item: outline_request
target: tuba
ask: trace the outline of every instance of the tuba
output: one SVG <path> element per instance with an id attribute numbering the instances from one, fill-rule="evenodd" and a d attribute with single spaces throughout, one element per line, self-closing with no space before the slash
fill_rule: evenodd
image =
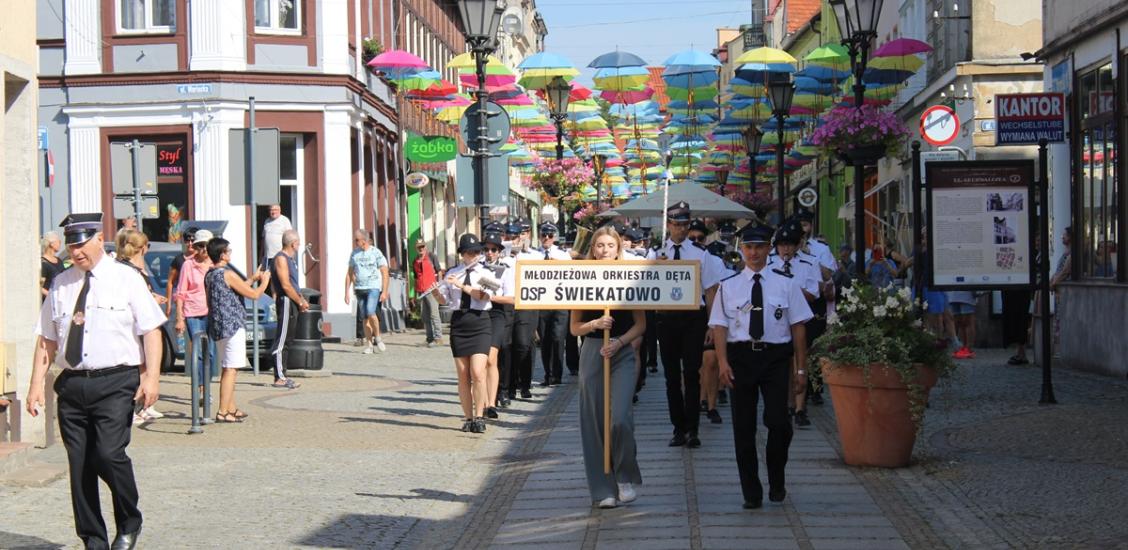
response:
<path id="1" fill-rule="evenodd" d="M 590 250 L 592 243 L 592 237 L 594 232 L 590 229 L 582 226 L 576 226 L 576 235 L 572 247 L 573 257 L 581 259 L 586 258 Z"/>

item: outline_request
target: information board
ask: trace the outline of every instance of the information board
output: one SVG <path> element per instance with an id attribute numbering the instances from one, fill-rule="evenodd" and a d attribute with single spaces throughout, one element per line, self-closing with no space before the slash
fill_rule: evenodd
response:
<path id="1" fill-rule="evenodd" d="M 702 293 L 699 262 L 684 260 L 649 261 L 645 260 L 586 260 L 564 261 L 542 260 L 519 260 L 516 265 L 516 284 L 515 309 L 583 310 L 626 309 L 661 310 L 692 310 L 700 307 Z"/>
<path id="2" fill-rule="evenodd" d="M 1009 287 L 1027 287 L 1035 281 L 1032 243 L 1034 172 L 1034 160 L 991 160 L 982 161 L 930 162 L 926 165 L 927 179 L 927 200 L 928 248 L 932 268 L 928 274 L 929 286 L 938 289 L 1001 289 Z"/>

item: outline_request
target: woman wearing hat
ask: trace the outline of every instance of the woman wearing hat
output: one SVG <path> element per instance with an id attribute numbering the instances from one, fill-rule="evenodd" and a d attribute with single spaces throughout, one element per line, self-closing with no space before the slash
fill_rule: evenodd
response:
<path id="1" fill-rule="evenodd" d="M 487 401 L 486 368 L 492 340 L 492 328 L 489 312 L 492 291 L 482 286 L 482 279 L 493 280 L 488 269 L 481 265 L 479 261 L 482 245 L 477 236 L 472 234 L 461 235 L 457 250 L 461 258 L 461 264 L 448 270 L 445 282 L 433 291 L 441 304 L 449 304 L 454 311 L 451 321 L 450 336 L 452 352 L 458 376 L 459 396 L 464 415 L 462 430 L 477 433 L 485 433 L 483 414 Z"/>
<path id="2" fill-rule="evenodd" d="M 646 319 L 644 310 L 619 310 L 603 316 L 599 311 L 573 310 L 571 314 L 569 326 L 571 336 L 583 337 L 579 360 L 580 406 L 580 425 L 586 475 L 592 500 L 601 508 L 609 508 L 636 500 L 634 485 L 642 482 L 636 455 L 632 401 L 636 382 L 634 342 L 642 337 L 646 327 Z M 623 254 L 620 236 L 611 225 L 595 230 L 587 259 L 604 260 L 622 260 Z M 603 369 L 604 358 L 610 358 L 611 370 L 612 435 L 611 444 L 612 474 L 605 474 L 603 467 L 603 439 L 609 435 L 603 432 L 604 402 Z M 602 331 L 610 329 L 611 337 L 607 344 L 603 344 Z"/>

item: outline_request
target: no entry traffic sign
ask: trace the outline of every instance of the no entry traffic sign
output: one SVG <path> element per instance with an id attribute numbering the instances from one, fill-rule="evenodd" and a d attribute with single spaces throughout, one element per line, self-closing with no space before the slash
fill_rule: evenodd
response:
<path id="1" fill-rule="evenodd" d="M 941 146 L 950 144 L 956 139 L 960 126 L 959 120 L 952 108 L 944 105 L 936 105 L 925 110 L 921 117 L 920 124 L 920 132 L 923 139 L 934 146 Z"/>

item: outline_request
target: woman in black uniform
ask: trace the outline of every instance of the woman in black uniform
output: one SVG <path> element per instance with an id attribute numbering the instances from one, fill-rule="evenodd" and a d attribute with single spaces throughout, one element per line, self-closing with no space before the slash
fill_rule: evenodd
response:
<path id="1" fill-rule="evenodd" d="M 491 343 L 486 372 L 488 386 L 487 405 L 484 415 L 489 419 L 498 419 L 497 407 L 504 396 L 498 396 L 499 387 L 508 388 L 509 371 L 505 356 L 509 349 L 514 299 L 514 267 L 511 259 L 501 259 L 504 247 L 499 233 L 488 232 L 483 236 L 485 255 L 484 265 L 494 280 L 483 286 L 493 287 L 496 281 L 497 288 L 492 290 L 490 316 L 492 328 Z"/>
<path id="2" fill-rule="evenodd" d="M 433 291 L 440 304 L 449 304 L 454 311 L 451 321 L 451 346 L 458 376 L 459 396 L 464 415 L 462 430 L 477 433 L 484 433 L 486 428 L 483 413 L 487 400 L 486 367 L 492 339 L 492 328 L 489 314 L 491 291 L 482 287 L 480 281 L 484 276 L 488 281 L 491 277 L 488 270 L 479 261 L 482 244 L 476 235 L 466 234 L 459 239 L 458 251 L 462 262 L 448 271 L 446 280 Z"/>

